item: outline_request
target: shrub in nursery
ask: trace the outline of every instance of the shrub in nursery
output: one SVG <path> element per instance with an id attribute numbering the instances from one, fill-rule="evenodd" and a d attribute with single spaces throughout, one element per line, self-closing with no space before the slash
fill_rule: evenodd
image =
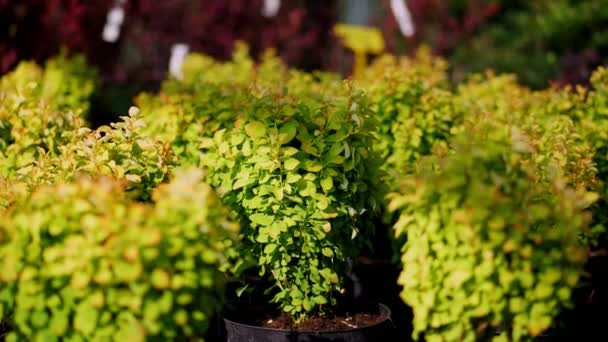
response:
<path id="1" fill-rule="evenodd" d="M 392 194 L 391 210 L 398 209 L 401 216 L 395 226 L 396 234 L 407 233 L 408 239 L 402 250 L 403 270 L 398 281 L 403 287 L 401 298 L 414 309 L 414 339 L 423 336 L 428 341 L 524 340 L 540 334 L 550 326 L 559 309 L 569 304 L 571 294 L 583 272 L 587 249 L 577 238 L 590 219 L 586 209 L 597 195 L 582 190 L 574 191 L 561 176 L 550 177 L 544 182 L 536 182 L 537 167 L 532 163 L 530 138 L 515 126 L 505 125 L 489 120 L 479 123 L 475 131 L 467 130 L 453 139 L 453 153 L 438 158 L 439 171 L 403 179 L 400 194 Z"/>
<path id="2" fill-rule="evenodd" d="M 32 62 L 24 61 L 19 64 L 15 70 L 3 76 L 0 80 L 0 92 L 12 94 L 6 98 L 11 106 L 18 106 L 26 98 L 42 100 L 55 109 L 67 109 L 85 112 L 89 106 L 89 98 L 95 89 L 97 81 L 97 75 L 96 70 L 88 66 L 83 56 L 79 55 L 69 58 L 64 53 L 48 60 L 42 68 Z"/>
<path id="3" fill-rule="evenodd" d="M 162 182 L 166 181 L 170 170 L 176 162 L 169 146 L 156 139 L 143 133 L 145 122 L 139 118 L 139 109 L 131 106 L 128 116 L 121 117 L 121 121 L 92 130 L 85 128 L 79 130 L 74 143 L 63 146 L 60 155 L 52 160 L 44 162 L 54 178 L 63 181 L 69 181 L 80 173 L 109 175 L 124 182 L 130 197 L 143 200 L 147 200 L 155 187 Z"/>
<path id="4" fill-rule="evenodd" d="M 364 218 L 374 211 L 379 201 L 373 180 L 377 171 L 372 150 L 375 121 L 364 96 L 353 89 L 353 95 L 338 97 L 329 102 L 312 97 L 297 97 L 251 96 L 242 115 L 237 120 L 233 128 L 222 129 L 202 142 L 207 150 L 205 164 L 209 169 L 209 181 L 239 216 L 243 225 L 241 251 L 245 255 L 253 255 L 257 260 L 261 275 L 273 277 L 275 285 L 267 291 L 273 295 L 273 301 L 298 322 L 310 315 L 326 313 L 335 304 L 344 284 L 343 273 L 348 258 L 354 256 L 370 232 L 364 224 Z"/>
<path id="5" fill-rule="evenodd" d="M 315 96 L 330 99 L 340 96 L 345 96 L 347 91 L 339 77 L 335 74 L 318 72 L 310 73 L 289 69 L 269 50 L 257 65 L 249 56 L 248 47 L 241 43 L 236 46 L 232 60 L 225 62 L 218 62 L 207 56 L 195 53 L 188 55 L 183 65 L 183 79 L 170 78 L 165 81 L 159 94 L 142 93 L 137 96 L 136 103 L 142 110 L 142 118 L 146 123 L 145 133 L 156 137 L 170 145 L 181 165 L 200 165 L 201 156 L 200 137 L 211 137 L 217 130 L 233 126 L 235 120 L 247 105 L 249 92 L 261 96 L 269 95 L 280 96 Z"/>
<path id="6" fill-rule="evenodd" d="M 390 55 L 381 56 L 368 67 L 359 83 L 369 94 L 371 103 L 379 121 L 377 150 L 385 160 L 385 168 L 389 175 L 388 183 L 393 184 L 396 177 L 401 174 L 414 172 L 416 161 L 422 156 L 429 155 L 437 145 L 445 145 L 453 126 L 457 126 L 459 119 L 453 108 L 446 75 L 446 63 L 441 59 L 432 57 L 427 49 L 421 47 L 413 58 L 403 57 L 399 59 Z"/>
<path id="7" fill-rule="evenodd" d="M 244 43 L 240 42 L 235 46 L 232 59 L 225 62 L 218 62 L 208 56 L 196 53 L 189 54 L 185 59 L 182 67 L 183 75 L 181 79 L 172 78 L 163 82 L 163 93 L 186 93 L 195 91 L 208 83 L 221 84 L 246 88 L 258 94 L 316 94 L 320 96 L 333 94 L 330 90 L 327 94 L 328 88 L 338 92 L 344 89 L 339 75 L 329 72 L 322 72 L 318 71 L 309 73 L 290 68 L 275 54 L 275 50 L 267 49 L 258 62 L 254 61 L 249 54 L 249 47 Z"/>
<path id="8" fill-rule="evenodd" d="M 60 146 L 71 141 L 76 130 L 85 125 L 82 118 L 88 108 L 88 100 L 95 87 L 95 71 L 87 67 L 82 56 L 69 59 L 60 56 L 47 62 L 46 67 L 42 69 L 33 63 L 23 62 L 12 72 L 0 78 L 0 176 L 4 176 L 32 163 L 34 159 L 44 154 L 58 155 Z"/>
<path id="9" fill-rule="evenodd" d="M 572 117 L 581 103 L 579 95 L 552 88 L 542 91 L 532 91 L 519 85 L 512 75 L 495 76 L 491 74 L 484 76 L 476 75 L 467 82 L 460 85 L 455 100 L 455 105 L 459 111 L 464 113 L 464 126 L 473 127 L 481 121 L 490 120 L 507 125 L 515 125 L 529 138 L 532 161 L 538 169 L 535 175 L 537 181 L 544 182 L 554 176 L 564 177 L 569 186 L 589 190 L 597 190 L 597 171 L 593 161 L 593 149 L 580 133 L 580 129 L 576 121 Z"/>
<path id="10" fill-rule="evenodd" d="M 142 129 L 142 133 L 156 138 L 170 146 L 179 165 L 199 165 L 203 156 L 200 144 L 201 137 L 211 137 L 215 131 L 233 124 L 236 116 L 242 110 L 243 92 L 228 86 L 206 83 L 200 83 L 196 90 L 172 93 L 168 92 L 157 95 L 143 93 L 137 96 L 136 102 L 142 109 L 141 119 L 146 124 Z"/>
<path id="11" fill-rule="evenodd" d="M 593 206 L 594 230 L 590 236 L 591 242 L 595 244 L 602 239 L 605 246 L 606 242 L 606 235 L 601 236 L 608 226 L 608 216 L 606 212 L 608 200 L 608 120 L 608 72 L 606 68 L 600 67 L 593 74 L 590 81 L 593 89 L 588 92 L 579 87 L 574 91 L 567 90 L 563 92 L 565 98 L 564 107 L 575 122 L 579 133 L 589 144 L 593 153 L 593 162 L 597 169 L 598 187 L 601 194 L 600 200 Z"/>
<path id="12" fill-rule="evenodd" d="M 59 340 L 74 341 L 94 340 L 141 341 L 152 339 L 174 340 L 201 336 L 207 328 L 210 316 L 220 306 L 225 278 L 221 270 L 226 266 L 224 252 L 231 244 L 239 226 L 227 219 L 229 213 L 208 185 L 203 184 L 201 171 L 178 171 L 170 183 L 159 186 L 153 194 L 154 205 L 130 202 L 119 184 L 108 178 L 79 178 L 75 182 L 40 186 L 31 194 L 18 196 L 7 210 L 0 212 L 0 257 L 3 261 L 0 277 L 0 319 L 8 321 L 13 329 L 6 340 L 55 341 Z"/>
<path id="13" fill-rule="evenodd" d="M 70 141 L 58 147 L 58 153 L 50 153 L 38 148 L 39 157 L 30 159 L 29 164 L 3 176 L 9 181 L 22 183 L 29 188 L 42 184 L 71 181 L 80 174 L 99 175 L 107 175 L 122 181 L 131 198 L 142 200 L 148 200 L 152 189 L 167 178 L 170 168 L 176 163 L 169 147 L 161 142 L 141 133 L 144 122 L 138 118 L 139 109 L 132 107 L 129 111 L 129 116 L 123 116 L 121 122 L 113 123 L 108 126 L 102 126 L 94 130 L 84 127 L 76 129 L 72 132 L 65 132 L 71 136 Z M 4 195 L 5 200 L 11 200 Z"/>

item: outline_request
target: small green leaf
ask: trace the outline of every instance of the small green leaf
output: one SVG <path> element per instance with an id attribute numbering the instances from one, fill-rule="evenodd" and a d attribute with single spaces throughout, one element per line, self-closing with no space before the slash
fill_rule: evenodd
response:
<path id="1" fill-rule="evenodd" d="M 313 303 L 308 299 L 310 298 L 304 298 L 303 302 L 302 303 L 303 306 L 305 311 L 309 312 L 310 311 L 313 309 Z"/>
<path id="2" fill-rule="evenodd" d="M 323 168 L 322 164 L 317 160 L 305 160 L 303 163 L 303 168 L 308 171 L 311 172 L 318 172 L 322 170 Z"/>
<path id="3" fill-rule="evenodd" d="M 260 138 L 265 136 L 266 134 L 266 129 L 263 123 L 262 123 L 258 121 L 254 121 L 249 123 L 245 126 L 245 131 L 248 136 L 255 139 L 256 138 Z"/>
<path id="4" fill-rule="evenodd" d="M 235 190 L 236 190 L 245 186 L 249 183 L 249 179 L 247 178 L 238 178 L 234 184 L 233 183 L 232 189 Z"/>
<path id="5" fill-rule="evenodd" d="M 283 145 L 291 141 L 296 135 L 297 127 L 296 128 L 297 124 L 295 121 L 291 121 L 286 124 L 280 127 L 279 132 L 279 144 Z"/>
<path id="6" fill-rule="evenodd" d="M 327 197 L 321 194 L 317 194 L 315 197 L 316 201 L 317 199 L 317 203 L 316 205 L 319 210 L 326 210 L 329 205 L 329 201 Z"/>
<path id="7" fill-rule="evenodd" d="M 287 147 L 285 147 L 281 148 L 282 156 L 283 158 L 287 158 L 292 156 L 299 152 L 299 150 L 293 147 L 289 146 Z"/>
<path id="8" fill-rule="evenodd" d="M 284 164 L 284 168 L 289 171 L 295 170 L 299 165 L 300 163 L 297 159 L 293 158 L 288 158 L 290 159 L 285 160 Z"/>
<path id="9" fill-rule="evenodd" d="M 274 252 L 277 247 L 277 245 L 275 244 L 269 244 L 265 246 L 264 251 L 265 254 L 270 254 Z"/>
<path id="10" fill-rule="evenodd" d="M 252 214 L 249 218 L 251 222 L 263 226 L 268 226 L 274 222 L 274 217 L 269 215 L 261 214 Z"/>
<path id="11" fill-rule="evenodd" d="M 74 330 L 81 332 L 84 336 L 90 336 L 93 332 L 97 325 L 98 313 L 96 309 L 91 306 L 87 304 L 83 303 L 78 306 L 74 318 Z"/>
<path id="12" fill-rule="evenodd" d="M 334 256 L 334 252 L 329 248 L 328 247 L 324 247 L 322 250 L 322 254 L 327 257 L 332 258 Z"/>
<path id="13" fill-rule="evenodd" d="M 333 181 L 332 177 L 328 176 L 324 177 L 326 178 L 321 179 L 321 186 L 324 192 L 329 192 L 333 187 Z"/>
<path id="14" fill-rule="evenodd" d="M 288 173 L 286 177 L 286 181 L 291 184 L 296 182 L 300 180 L 302 177 L 301 175 L 294 173 Z"/>
<path id="15" fill-rule="evenodd" d="M 327 299 L 324 297 L 320 295 L 313 297 L 313 301 L 319 305 L 323 305 L 328 303 Z"/>
<path id="16" fill-rule="evenodd" d="M 250 284 L 247 284 L 241 287 L 236 290 L 237 297 L 239 297 L 239 299 L 242 295 L 248 288 Z"/>

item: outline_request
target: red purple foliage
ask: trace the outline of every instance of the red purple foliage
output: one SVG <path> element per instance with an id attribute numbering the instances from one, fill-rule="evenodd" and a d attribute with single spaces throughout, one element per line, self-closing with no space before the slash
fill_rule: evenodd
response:
<path id="1" fill-rule="evenodd" d="M 475 34 L 477 29 L 497 15 L 500 7 L 498 1 L 480 0 L 461 1 L 463 9 L 456 12 L 451 4 L 455 1 L 435 0 L 407 0 L 407 5 L 416 29 L 415 36 L 408 38 L 402 36 L 395 19 L 390 10 L 389 0 L 382 0 L 382 7 L 383 19 L 377 20 L 384 33 L 387 43 L 387 50 L 396 53 L 415 50 L 411 48 L 423 43 L 430 45 L 437 54 L 447 55 L 463 41 Z"/>
<path id="2" fill-rule="evenodd" d="M 101 37 L 108 10 L 115 4 L 112 0 L 0 0 L 0 72 L 5 72 L 24 59 L 33 59 L 41 61 L 58 52 L 61 46 L 65 46 L 72 52 L 83 52 L 93 64 L 102 70 L 106 81 L 144 85 L 155 85 L 166 76 L 171 46 L 176 43 L 188 43 L 192 50 L 206 53 L 217 58 L 229 58 L 235 40 L 243 40 L 250 44 L 254 55 L 269 47 L 275 47 L 280 55 L 291 65 L 307 69 L 327 68 L 330 62 L 325 52 L 334 45 L 332 27 L 336 19 L 336 1 L 315 0 L 311 1 L 299 0 L 284 1 L 277 16 L 269 19 L 261 16 L 262 0 L 127 0 L 124 6 L 125 16 L 119 40 L 115 43 L 104 42 Z"/>

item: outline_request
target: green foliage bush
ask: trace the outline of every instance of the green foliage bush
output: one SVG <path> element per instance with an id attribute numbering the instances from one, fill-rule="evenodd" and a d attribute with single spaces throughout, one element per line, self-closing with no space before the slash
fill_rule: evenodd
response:
<path id="1" fill-rule="evenodd" d="M 543 182 L 546 178 L 558 175 L 564 177 L 570 186 L 590 190 L 597 190 L 597 171 L 593 163 L 593 151 L 587 140 L 582 136 L 576 123 L 572 118 L 571 109 L 576 102 L 576 95 L 563 90 L 551 89 L 540 91 L 533 91 L 518 84 L 514 75 L 504 75 L 496 76 L 489 74 L 484 76 L 476 75 L 467 82 L 459 85 L 454 104 L 464 115 L 463 125 L 473 127 L 480 121 L 489 120 L 506 125 L 516 125 L 521 132 L 529 136 L 532 151 L 531 160 L 538 168 L 536 175 L 537 181 Z"/>
<path id="2" fill-rule="evenodd" d="M 175 165 L 175 160 L 168 146 L 141 133 L 145 122 L 138 118 L 139 110 L 135 107 L 131 107 L 129 116 L 122 117 L 123 121 L 100 127 L 94 130 L 84 127 L 76 128 L 72 131 L 63 132 L 71 137 L 69 141 L 58 147 L 57 153 L 51 153 L 38 148 L 39 157 L 30 159 L 28 164 L 15 171 L 6 173 L 0 177 L 10 182 L 19 182 L 30 189 L 34 188 L 38 185 L 72 181 L 81 174 L 110 176 L 122 182 L 130 197 L 139 200 L 148 200 L 154 187 L 167 179 L 170 169 Z M 8 192 L 0 196 L 4 201 L 5 207 L 12 200 Z"/>
<path id="3" fill-rule="evenodd" d="M 560 175 L 550 175 L 544 183 L 536 181 L 538 167 L 532 163 L 532 139 L 520 129 L 488 120 L 478 124 L 474 131 L 469 129 L 452 140 L 453 153 L 438 158 L 439 171 L 404 179 L 401 195 L 392 196 L 391 209 L 401 209 L 395 228 L 398 234 L 406 232 L 409 237 L 403 248 L 403 269 L 398 282 L 403 286 L 402 299 L 414 309 L 414 338 L 423 335 L 428 342 L 452 340 L 471 341 L 491 339 L 497 341 L 517 341 L 538 335 L 550 326 L 559 309 L 567 305 L 581 275 L 588 249 L 576 239 L 588 223 L 589 215 L 583 212 L 594 198 L 594 193 L 575 192 Z M 501 329 L 501 335 L 495 335 L 496 327 Z"/>
<path id="4" fill-rule="evenodd" d="M 276 287 L 268 290 L 275 294 L 271 302 L 276 302 L 297 321 L 316 313 L 325 313 L 336 301 L 336 297 L 343 289 L 343 279 L 347 258 L 356 256 L 357 248 L 369 233 L 361 218 L 374 212 L 379 201 L 372 182 L 377 172 L 371 148 L 375 121 L 364 96 L 354 90 L 352 95 L 335 98 L 330 102 L 304 96 L 298 98 L 250 97 L 244 115 L 239 117 L 233 128 L 220 130 L 203 142 L 208 149 L 205 160 L 210 172 L 210 182 L 239 215 L 244 223 L 241 249 L 257 258 L 262 274 L 270 274 L 275 281 Z"/>
<path id="5" fill-rule="evenodd" d="M 446 71 L 447 66 L 444 60 L 431 56 L 427 48 L 420 48 L 412 59 L 404 57 L 398 59 L 389 55 L 382 56 L 376 60 L 366 69 L 362 79 L 359 83 L 369 94 L 372 107 L 379 121 L 377 151 L 385 160 L 384 168 L 387 172 L 387 182 L 393 184 L 398 176 L 414 172 L 415 165 L 419 158 L 431 154 L 434 148 L 444 147 L 453 127 L 458 126 L 459 117 L 452 105 L 451 94 L 448 87 Z"/>
<path id="6" fill-rule="evenodd" d="M 147 123 L 143 133 L 151 135 L 170 145 L 180 165 L 200 165 L 202 156 L 200 141 L 201 137 L 212 137 L 216 131 L 233 126 L 236 118 L 243 114 L 248 105 L 249 94 L 255 94 L 259 96 L 308 96 L 333 98 L 345 94 L 346 90 L 338 76 L 330 73 L 307 73 L 287 68 L 271 51 L 265 54 L 261 62 L 257 64 L 248 56 L 248 47 L 243 44 L 237 44 L 232 60 L 225 62 L 218 62 L 207 56 L 195 53 L 188 55 L 183 64 L 183 79 L 171 78 L 165 81 L 159 94 L 141 93 L 136 97 L 135 102 L 142 110 L 142 119 Z"/>
<path id="7" fill-rule="evenodd" d="M 173 93 L 166 91 L 158 95 L 143 93 L 137 96 L 136 102 L 142 109 L 141 119 L 146 123 L 141 132 L 147 135 L 155 137 L 169 146 L 176 157 L 177 162 L 181 165 L 200 166 L 203 155 L 200 144 L 201 138 L 212 136 L 214 132 L 234 123 L 235 118 L 241 110 L 240 99 L 244 96 L 238 90 L 223 86 L 209 83 L 201 83 L 193 90 Z"/>
<path id="8" fill-rule="evenodd" d="M 401 247 L 403 300 L 414 309 L 414 335 L 430 341 L 495 339 L 524 340 L 547 329 L 580 281 L 588 250 L 596 247 L 606 227 L 608 154 L 605 117 L 608 113 L 607 71 L 600 68 L 591 79 L 594 88 L 531 90 L 520 85 L 514 75 L 474 75 L 454 88 L 447 82 L 447 63 L 421 48 L 412 59 L 381 56 L 356 80 L 344 81 L 332 73 L 307 73 L 288 68 L 270 51 L 257 63 L 248 56 L 246 45 L 239 45 L 231 61 L 221 63 L 194 53 L 185 60 L 183 79 L 167 79 L 158 94 L 141 93 L 127 115 L 121 121 L 91 130 L 84 119 L 96 76 L 81 59 L 56 58 L 43 68 L 27 62 L 0 79 L 0 261 L 0 318 L 12 324 L 12 340 L 177 339 L 199 336 L 207 329 L 209 316 L 220 307 L 225 279 L 253 259 L 254 268 L 273 284 L 265 293 L 297 322 L 330 313 L 345 292 L 345 270 L 371 242 L 377 211 L 389 209 Z M 243 227 L 237 240 L 237 226 L 227 218 L 232 216 Z M 174 171 L 191 166 L 199 171 Z M 394 191 L 386 202 L 385 189 Z"/>
<path id="9" fill-rule="evenodd" d="M 14 328 L 6 340 L 57 341 L 111 340 L 118 341 L 142 341 L 150 339 L 181 339 L 187 337 L 199 337 L 206 331 L 210 316 L 220 307 L 226 278 L 222 271 L 226 266 L 225 252 L 231 245 L 239 226 L 227 219 L 229 213 L 211 188 L 203 182 L 202 172 L 191 170 L 177 173 L 170 183 L 159 186 L 153 193 L 154 204 L 143 204 L 129 201 L 121 185 L 108 178 L 80 178 L 73 182 L 38 187 L 33 193 L 15 191 L 18 195 L 10 207 L 0 213 L 0 257 L 3 261 L 0 277 L 0 319 L 7 319 Z"/>
<path id="10" fill-rule="evenodd" d="M 15 172 L 21 168 L 32 164 L 34 160 L 44 154 L 58 155 L 60 146 L 72 141 L 75 132 L 84 125 L 83 118 L 89 106 L 88 101 L 95 87 L 97 73 L 86 65 L 82 56 L 70 59 L 60 56 L 48 61 L 44 70 L 30 62 L 22 62 L 14 71 L 0 78 L 0 177 Z"/>

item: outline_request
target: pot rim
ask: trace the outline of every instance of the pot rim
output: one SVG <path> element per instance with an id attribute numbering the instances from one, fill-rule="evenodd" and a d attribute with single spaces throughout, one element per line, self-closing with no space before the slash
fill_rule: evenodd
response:
<path id="1" fill-rule="evenodd" d="M 392 312 L 388 306 L 382 303 L 375 303 L 379 308 L 380 313 L 385 317 L 382 320 L 370 325 L 355 328 L 351 328 L 339 330 L 296 330 L 273 328 L 265 327 L 256 325 L 252 325 L 235 321 L 224 316 L 223 319 L 225 323 L 229 323 L 235 325 L 252 329 L 267 331 L 282 332 L 304 334 L 334 334 L 345 333 L 371 328 L 377 326 L 386 322 L 387 321 L 392 321 L 391 316 Z"/>

